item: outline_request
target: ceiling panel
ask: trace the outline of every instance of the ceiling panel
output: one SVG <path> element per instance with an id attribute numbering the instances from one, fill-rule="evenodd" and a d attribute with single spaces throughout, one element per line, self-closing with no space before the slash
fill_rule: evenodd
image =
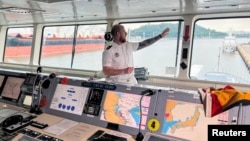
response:
<path id="1" fill-rule="evenodd" d="M 4 25 L 5 24 L 31 23 L 54 22 L 75 21 L 94 20 L 98 20 L 120 18 L 133 18 L 155 16 L 177 16 L 185 14 L 210 13 L 221 13 L 222 11 L 226 12 L 241 11 L 248 11 L 250 8 L 250 0 L 14 0 L 0 0 L 0 18 L 1 16 L 0 24 Z"/>

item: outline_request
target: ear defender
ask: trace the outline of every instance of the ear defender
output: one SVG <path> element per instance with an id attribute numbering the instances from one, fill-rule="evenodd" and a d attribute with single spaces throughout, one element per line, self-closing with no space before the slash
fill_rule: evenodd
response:
<path id="1" fill-rule="evenodd" d="M 111 32 L 106 32 L 104 36 L 104 39 L 109 42 L 113 40 L 113 36 L 112 36 Z"/>

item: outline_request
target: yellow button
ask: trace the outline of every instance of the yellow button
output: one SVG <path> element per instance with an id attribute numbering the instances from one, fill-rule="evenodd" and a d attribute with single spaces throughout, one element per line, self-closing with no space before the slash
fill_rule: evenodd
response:
<path id="1" fill-rule="evenodd" d="M 147 124 L 148 129 L 151 131 L 155 131 L 159 130 L 160 126 L 160 123 L 158 119 L 153 118 L 149 120 Z"/>

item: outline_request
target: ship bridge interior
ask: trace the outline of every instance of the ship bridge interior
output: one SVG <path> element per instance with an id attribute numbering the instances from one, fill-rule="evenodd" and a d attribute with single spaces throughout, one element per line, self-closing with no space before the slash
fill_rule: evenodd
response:
<path id="1" fill-rule="evenodd" d="M 43 31 L 43 27 L 51 25 L 69 25 L 107 23 L 106 31 L 102 31 L 102 34 L 110 31 L 112 25 L 117 23 L 126 22 L 128 23 L 134 21 L 138 22 L 145 21 L 169 21 L 173 20 L 178 21 L 183 21 L 184 25 L 188 25 L 190 42 L 182 43 L 178 43 L 183 45 L 187 48 L 192 46 L 194 23 L 198 17 L 201 18 L 215 18 L 219 16 L 228 17 L 245 17 L 249 15 L 250 1 L 246 0 L 159 0 L 155 1 L 141 0 L 18 0 L 14 2 L 7 0 L 0 0 L 0 23 L 1 29 L 0 50 L 5 53 L 6 38 L 8 28 L 15 27 L 29 26 L 34 27 L 32 48 L 31 52 L 30 61 L 28 64 L 22 65 L 9 62 L 5 63 L 6 59 L 1 61 L 2 68 L 18 70 L 33 71 L 34 73 L 39 65 Z M 45 72 L 56 72 L 67 75 L 75 76 L 94 77 L 103 78 L 104 76 L 101 71 L 92 70 L 91 68 L 84 70 L 57 68 L 43 66 Z M 175 69 L 179 69 L 178 78 L 185 79 L 189 79 L 189 66 L 190 50 L 184 49 L 177 57 L 181 56 L 182 52 L 185 52 L 184 65 L 185 67 L 187 64 L 187 69 L 181 69 L 179 63 Z M 158 85 L 169 85 L 167 78 L 155 77 L 149 80 L 151 84 Z M 176 85 L 181 84 L 184 80 L 177 81 L 174 83 L 176 79 L 172 82 Z M 189 83 L 185 83 L 184 86 L 192 87 Z M 4 54 L 0 54 L 0 58 L 4 58 Z M 193 82 L 197 85 L 202 84 L 199 82 Z M 200 86 L 206 87 L 209 86 L 205 84 Z M 175 33 L 180 35 L 185 33 Z"/>
<path id="2" fill-rule="evenodd" d="M 250 37 L 250 0 L 244 0 L 0 0 L 0 141 L 205 141 L 232 138 L 236 138 L 240 140 L 249 140 L 250 112 L 249 108 L 250 62 L 240 56 L 247 56 L 244 52 L 250 43 L 246 43 Z M 149 37 L 158 36 L 163 31 L 157 27 L 161 25 L 172 27 L 168 37 L 161 39 L 157 49 L 149 50 L 138 55 L 142 63 L 152 64 L 151 69 L 153 75 L 149 74 L 145 68 L 141 67 L 138 74 L 138 85 L 108 82 L 104 80 L 100 58 L 103 50 L 111 44 L 102 36 L 110 32 L 112 25 L 116 24 L 133 25 L 143 24 L 154 31 Z M 244 45 L 237 51 L 233 47 L 233 54 L 221 53 L 221 44 L 228 32 L 214 30 L 207 26 L 201 27 L 200 23 L 212 22 L 210 20 L 223 27 L 234 19 L 238 24 L 230 24 L 237 28 L 237 35 L 232 33 L 244 41 Z M 213 81 L 206 80 L 202 68 L 216 65 L 217 70 L 221 69 L 220 62 L 226 63 L 234 73 L 238 73 L 237 77 L 223 73 L 207 73 Z M 144 31 L 141 35 L 135 34 L 132 39 L 137 41 L 144 39 Z M 247 75 L 241 83 L 239 70 L 244 70 Z M 193 64 L 197 69 L 191 71 L 192 60 L 198 61 Z M 221 130 L 218 137 L 210 133 Z M 237 27 L 243 24 L 249 31 Z M 161 71 L 158 75 L 154 75 L 154 71 Z M 224 135 L 224 133 L 233 133 L 233 135 Z M 51 52 L 56 54 L 54 59 Z M 148 62 L 152 60 L 157 63 Z M 156 58 L 163 56 L 163 59 Z M 86 44 L 90 45 L 85 48 Z"/>

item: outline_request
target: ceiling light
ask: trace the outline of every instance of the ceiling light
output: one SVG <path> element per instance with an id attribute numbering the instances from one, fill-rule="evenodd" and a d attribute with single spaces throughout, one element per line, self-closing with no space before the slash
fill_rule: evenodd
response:
<path id="1" fill-rule="evenodd" d="M 19 14 L 29 14 L 35 12 L 46 12 L 44 10 L 36 9 L 25 8 L 15 7 L 2 7 L 4 8 L 0 8 L 0 12 L 16 13 Z"/>

